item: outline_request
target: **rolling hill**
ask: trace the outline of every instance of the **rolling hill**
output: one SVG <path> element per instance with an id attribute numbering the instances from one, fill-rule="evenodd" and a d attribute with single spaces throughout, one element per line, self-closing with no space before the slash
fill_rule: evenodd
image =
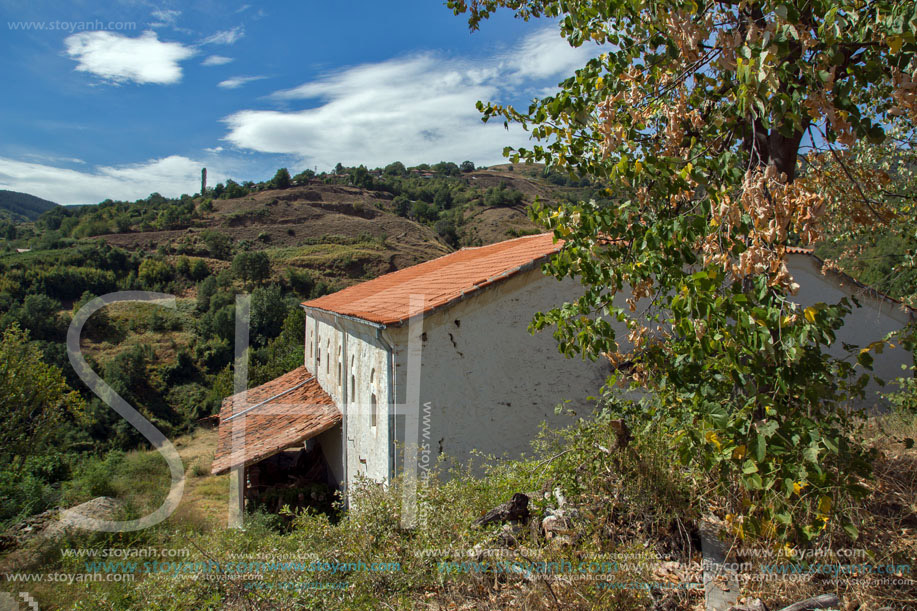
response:
<path id="1" fill-rule="evenodd" d="M 7 211 L 14 220 L 25 221 L 33 221 L 38 218 L 41 214 L 58 206 L 56 203 L 25 193 L 6 190 L 0 190 L 0 211 Z"/>

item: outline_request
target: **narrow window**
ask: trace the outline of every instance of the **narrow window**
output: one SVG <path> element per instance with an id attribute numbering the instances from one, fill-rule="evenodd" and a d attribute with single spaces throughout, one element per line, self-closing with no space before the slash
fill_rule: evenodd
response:
<path id="1" fill-rule="evenodd" d="M 370 414 L 370 423 L 374 433 L 377 425 L 377 401 L 375 377 L 375 370 L 373 369 L 371 373 L 371 378 L 370 382 L 371 390 L 371 398 L 370 405 L 371 409 Z"/>
<path id="2" fill-rule="evenodd" d="M 353 356 L 351 357 L 350 370 L 351 375 L 350 380 L 350 398 L 351 402 L 355 402 L 355 367 L 354 369 L 355 362 L 355 357 Z"/>
<path id="3" fill-rule="evenodd" d="M 326 375 L 330 373 L 330 363 L 331 359 L 330 346 L 330 339 L 326 343 Z"/>
<path id="4" fill-rule="evenodd" d="M 342 370 L 343 366 L 342 361 L 341 346 L 338 346 L 337 351 L 337 382 L 340 389 L 343 383 Z"/>

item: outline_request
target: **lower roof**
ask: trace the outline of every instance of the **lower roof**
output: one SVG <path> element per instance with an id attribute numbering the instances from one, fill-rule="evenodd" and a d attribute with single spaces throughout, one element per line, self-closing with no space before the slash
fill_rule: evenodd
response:
<path id="1" fill-rule="evenodd" d="M 342 415 L 331 398 L 305 367 L 300 367 L 267 383 L 224 399 L 221 408 L 217 450 L 212 466 L 212 473 L 218 475 L 238 466 L 245 466 L 258 462 L 330 429 L 342 421 Z"/>

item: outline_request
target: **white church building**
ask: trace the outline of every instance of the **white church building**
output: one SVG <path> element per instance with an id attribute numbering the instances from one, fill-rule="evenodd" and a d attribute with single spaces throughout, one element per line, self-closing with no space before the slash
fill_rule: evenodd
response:
<path id="1" fill-rule="evenodd" d="M 316 439 L 330 472 L 330 482 L 346 489 L 359 476 L 386 483 L 402 470 L 402 451 L 406 442 L 419 444 L 421 467 L 442 453 L 465 462 L 475 451 L 513 458 L 528 450 L 542 423 L 555 428 L 572 423 L 570 416 L 554 413 L 560 403 L 586 414 L 611 370 L 608 362 L 563 357 L 550 331 L 532 334 L 527 330 L 534 313 L 576 299 L 584 289 L 575 279 L 558 280 L 541 272 L 542 264 L 562 247 L 549 233 L 459 251 L 302 303 L 306 314 L 304 366 L 264 385 L 224 400 L 220 416 L 220 441 L 212 469 L 215 474 L 233 470 L 242 484 L 245 468 L 280 452 Z M 822 262 L 806 249 L 790 249 L 788 268 L 801 287 L 796 299 L 802 305 L 837 302 L 842 296 L 856 296 L 863 307 L 855 308 L 838 334 L 837 351 L 842 342 L 864 346 L 909 323 L 915 312 L 841 274 L 822 270 Z M 876 356 L 873 373 L 887 380 L 901 375 L 901 364 L 911 364 L 911 354 L 899 348 Z"/>

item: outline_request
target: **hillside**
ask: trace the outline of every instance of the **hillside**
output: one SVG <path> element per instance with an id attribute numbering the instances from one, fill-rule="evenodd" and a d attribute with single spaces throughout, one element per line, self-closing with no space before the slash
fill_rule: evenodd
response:
<path id="1" fill-rule="evenodd" d="M 26 221 L 34 221 L 42 214 L 58 206 L 56 203 L 25 193 L 6 190 L 0 190 L 0 211 L 7 211 L 13 220 Z"/>
<path id="2" fill-rule="evenodd" d="M 277 279 L 289 268 L 303 269 L 336 288 L 421 262 L 462 247 L 482 245 L 540 231 L 527 215 L 527 207 L 537 199 L 549 201 L 592 196 L 591 188 L 567 185 L 568 180 L 545 172 L 543 167 L 506 165 L 468 172 L 402 169 L 397 173 L 359 168 L 340 174 L 300 177 L 278 188 L 274 181 L 240 184 L 230 181 L 208 190 L 207 197 L 164 198 L 156 194 L 135 202 L 104 202 L 95 206 L 60 207 L 42 216 L 33 228 L 19 227 L 7 247 L 51 251 L 98 239 L 141 257 L 154 253 L 168 257 L 185 256 L 203 258 L 213 270 L 223 269 L 238 251 L 266 251 Z"/>

